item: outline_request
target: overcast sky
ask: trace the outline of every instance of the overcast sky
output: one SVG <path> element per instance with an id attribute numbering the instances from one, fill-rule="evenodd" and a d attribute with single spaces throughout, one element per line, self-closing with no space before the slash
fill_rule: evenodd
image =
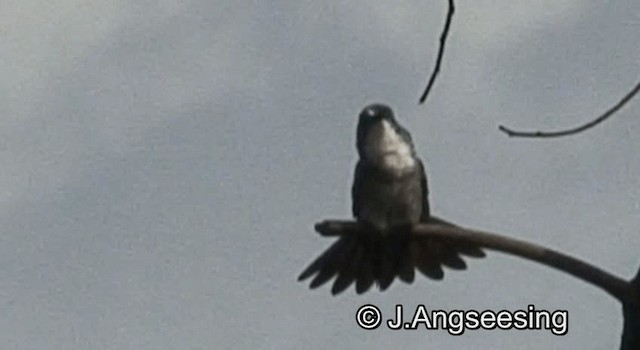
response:
<path id="1" fill-rule="evenodd" d="M 493 231 L 558 249 L 629 279 L 640 266 L 640 99 L 636 99 L 605 124 L 578 136 L 552 140 L 508 139 L 496 129 L 500 123 L 519 128 L 558 129 L 586 122 L 616 102 L 640 80 L 640 4 L 635 0 L 466 1 L 458 4 L 440 77 L 426 105 L 416 105 L 434 61 L 447 1 L 111 1 L 106 2 L 6 0 L 0 4 L 0 184 L 0 348 L 6 349 L 182 349 L 243 348 L 304 349 L 394 347 L 412 349 L 541 349 L 617 349 L 623 321 L 619 304 L 599 289 L 554 270 L 496 252 L 470 263 L 466 272 L 447 270 L 439 283 L 419 276 L 412 285 L 395 282 L 388 291 L 357 296 L 353 289 L 333 298 L 328 287 L 313 290 L 295 280 L 302 269 L 332 242 L 313 232 L 313 224 L 326 218 L 350 218 L 350 189 L 355 161 L 355 125 L 360 109 L 371 102 L 388 103 L 411 133 L 429 174 L 433 213 L 466 226 Z M 364 303 L 374 303 L 388 316 L 397 304 L 448 310 L 519 310 L 532 303 L 539 309 L 569 311 L 569 333 L 561 338 L 548 331 L 469 331 L 457 338 L 444 331 L 361 330 L 355 323 L 355 311 Z"/>

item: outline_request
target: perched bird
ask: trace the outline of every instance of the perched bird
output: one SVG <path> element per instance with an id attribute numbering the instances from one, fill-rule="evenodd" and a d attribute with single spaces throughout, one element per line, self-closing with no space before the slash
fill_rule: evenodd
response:
<path id="1" fill-rule="evenodd" d="M 443 278 L 442 264 L 454 269 L 466 269 L 466 264 L 458 254 L 463 253 L 472 256 L 485 256 L 478 247 L 452 245 L 409 235 L 411 225 L 436 220 L 443 225 L 448 223 L 431 217 L 429 208 L 427 179 L 423 163 L 416 155 L 415 148 L 410 133 L 398 123 L 391 108 L 382 104 L 373 104 L 364 108 L 359 116 L 356 143 L 359 159 L 356 165 L 352 193 L 352 212 L 357 221 L 367 228 L 364 235 L 346 235 L 341 237 L 319 257 L 299 276 L 300 281 L 318 273 L 311 283 L 311 288 L 315 288 L 329 281 L 333 276 L 337 276 L 332 288 L 332 294 L 339 294 L 355 281 L 357 293 L 365 293 L 375 282 L 382 291 L 389 287 L 396 276 L 408 283 L 413 282 L 416 268 L 426 276 L 435 279 Z"/>

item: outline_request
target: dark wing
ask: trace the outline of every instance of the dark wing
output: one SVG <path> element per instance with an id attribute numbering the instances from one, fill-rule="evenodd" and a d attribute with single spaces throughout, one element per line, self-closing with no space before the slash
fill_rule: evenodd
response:
<path id="1" fill-rule="evenodd" d="M 422 201 L 423 201 L 422 208 L 422 213 L 420 221 L 423 222 L 427 222 L 430 216 L 430 209 L 428 195 L 429 195 L 428 186 L 428 182 L 425 169 L 422 161 L 418 158 L 418 164 L 419 170 L 421 174 L 421 179 Z"/>
<path id="2" fill-rule="evenodd" d="M 362 196 L 362 190 L 364 185 L 365 171 L 366 173 L 364 161 L 359 160 L 356 165 L 354 176 L 354 181 L 352 187 L 352 214 L 355 218 L 359 217 L 360 210 L 361 208 L 360 204 Z"/>
<path id="3" fill-rule="evenodd" d="M 480 258 L 486 256 L 480 247 L 471 244 L 467 244 L 444 242 L 414 237 L 409 250 L 414 264 L 418 270 L 422 272 L 425 276 L 434 279 L 443 279 L 443 271 L 441 266 L 445 266 L 457 270 L 462 270 L 466 269 L 466 264 L 460 255 Z M 423 202 L 423 208 L 420 222 L 427 222 L 450 226 L 456 226 L 451 223 L 436 217 L 432 217 L 430 213 L 429 200 L 428 182 L 425 169 L 422 161 L 418 160 L 418 165 L 422 174 L 421 178 L 421 182 Z"/>

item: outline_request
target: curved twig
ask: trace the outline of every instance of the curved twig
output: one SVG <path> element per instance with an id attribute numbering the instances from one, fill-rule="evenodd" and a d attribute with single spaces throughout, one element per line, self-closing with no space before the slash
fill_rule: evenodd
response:
<path id="1" fill-rule="evenodd" d="M 604 290 L 618 300 L 624 302 L 633 298 L 634 294 L 630 283 L 590 264 L 557 251 L 531 243 L 491 233 L 436 223 L 416 225 L 413 229 L 412 235 L 429 236 L 436 239 L 449 240 L 479 245 L 484 248 L 490 249 L 517 256 L 538 262 L 565 272 L 594 285 Z M 359 223 L 352 221 L 328 220 L 315 225 L 315 229 L 323 236 L 342 236 L 356 233 L 362 229 Z"/>
<path id="2" fill-rule="evenodd" d="M 499 130 L 503 131 L 510 137 L 522 137 L 541 138 L 558 137 L 576 134 L 595 126 L 606 120 L 620 109 L 640 91 L 640 81 L 638 84 L 617 103 L 603 114 L 595 119 L 583 125 L 570 129 L 559 131 L 546 132 L 540 131 L 536 131 L 532 132 L 528 131 L 516 131 L 499 124 Z"/>
<path id="3" fill-rule="evenodd" d="M 455 11 L 455 7 L 454 0 L 448 0 L 448 10 L 446 20 L 440 38 L 440 44 L 438 52 L 437 59 L 435 64 L 434 69 L 430 77 L 426 88 L 419 100 L 419 104 L 423 104 L 427 98 L 428 95 L 434 83 L 439 72 L 444 52 L 445 46 L 453 16 Z"/>

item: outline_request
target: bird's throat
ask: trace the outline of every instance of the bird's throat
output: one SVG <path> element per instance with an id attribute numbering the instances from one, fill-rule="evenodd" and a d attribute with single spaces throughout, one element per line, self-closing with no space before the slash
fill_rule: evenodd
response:
<path id="1" fill-rule="evenodd" d="M 414 170 L 417 163 L 413 152 L 412 145 L 405 140 L 388 121 L 384 120 L 374 126 L 368 136 L 366 148 L 368 160 L 375 164 L 378 168 L 394 176 L 402 176 Z"/>

